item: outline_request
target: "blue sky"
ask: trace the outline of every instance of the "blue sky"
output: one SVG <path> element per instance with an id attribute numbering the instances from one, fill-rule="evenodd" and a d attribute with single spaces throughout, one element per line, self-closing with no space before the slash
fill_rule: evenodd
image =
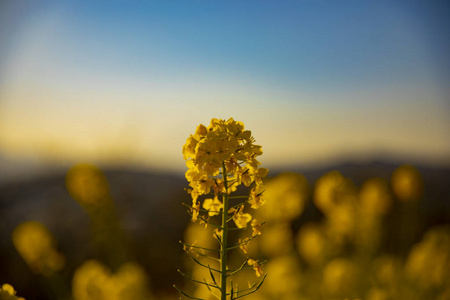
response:
<path id="1" fill-rule="evenodd" d="M 263 161 L 270 165 L 312 164 L 350 155 L 355 158 L 369 158 L 380 153 L 437 163 L 450 160 L 449 120 L 450 38 L 449 4 L 443 1 L 237 1 L 18 1 L 2 1 L 0 14 L 0 150 L 11 158 L 36 157 L 47 161 L 64 162 L 88 161 L 108 163 L 116 161 L 181 170 L 184 166 L 179 149 L 198 123 L 208 123 L 212 117 L 226 118 L 233 117 L 244 122 L 265 150 Z"/>

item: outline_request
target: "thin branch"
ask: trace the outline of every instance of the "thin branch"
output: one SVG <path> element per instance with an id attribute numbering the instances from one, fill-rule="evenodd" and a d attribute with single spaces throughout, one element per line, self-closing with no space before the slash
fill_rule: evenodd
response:
<path id="1" fill-rule="evenodd" d="M 222 243 L 219 235 L 214 231 L 213 232 L 213 233 L 220 245 L 221 247 L 222 245 Z"/>
<path id="2" fill-rule="evenodd" d="M 212 272 L 213 269 L 208 265 L 209 271 L 210 271 L 210 275 L 213 281 L 216 286 L 219 286 L 217 283 L 215 278 Z M 222 291 L 221 288 L 220 290 Z"/>
<path id="3" fill-rule="evenodd" d="M 222 226 L 221 226 L 210 221 L 205 219 L 203 216 L 199 216 L 200 219 L 207 224 L 209 224 L 217 228 L 222 229 Z"/>
<path id="4" fill-rule="evenodd" d="M 242 202 L 241 202 L 235 205 L 230 207 L 229 209 L 238 207 L 242 205 L 244 205 L 244 204 L 249 202 L 249 200 L 247 200 Z"/>
<path id="5" fill-rule="evenodd" d="M 248 258 L 247 258 L 238 269 L 231 271 L 232 272 L 228 274 L 227 277 L 231 276 L 235 274 L 244 268 L 248 260 Z"/>
<path id="6" fill-rule="evenodd" d="M 219 259 L 215 257 L 210 256 L 202 253 L 198 251 L 196 251 L 196 253 L 203 257 L 211 259 L 215 261 L 220 262 L 220 259 Z"/>
<path id="7" fill-rule="evenodd" d="M 218 299 L 220 299 L 220 297 L 213 292 L 213 289 L 212 291 L 208 285 L 207 287 L 210 293 Z M 206 283 L 206 279 L 204 278 L 205 283 Z"/>
<path id="8" fill-rule="evenodd" d="M 201 285 L 205 285 L 222 290 L 217 285 L 209 284 L 205 282 L 198 280 L 195 279 L 182 272 L 179 270 L 177 270 L 178 272 L 179 273 L 184 277 L 196 283 L 203 284 Z"/>
<path id="9" fill-rule="evenodd" d="M 200 212 L 206 212 L 204 213 L 214 212 L 219 214 L 222 212 L 220 211 L 216 211 L 208 210 L 200 208 L 196 209 L 196 207 L 195 210 L 198 210 Z M 194 209 L 192 206 L 185 203 L 182 203 L 182 205 L 190 209 L 190 210 Z"/>
<path id="10" fill-rule="evenodd" d="M 253 236 L 246 240 L 241 241 L 234 245 L 227 248 L 227 251 L 230 250 L 237 248 L 239 248 L 241 245 L 249 243 L 249 242 L 258 236 L 259 235 L 253 235 Z"/>
<path id="11" fill-rule="evenodd" d="M 191 299 L 200 300 L 207 300 L 205 299 L 193 297 L 189 295 L 180 289 L 175 285 L 172 286 L 179 292 L 185 296 Z"/>
<path id="12" fill-rule="evenodd" d="M 255 289 L 247 293 L 234 298 L 235 299 L 241 298 L 250 294 L 254 293 L 260 288 L 264 281 L 267 275 L 266 273 L 263 278 L 256 287 Z M 238 293 L 248 290 L 250 289 L 245 289 L 247 290 L 238 291 Z M 252 289 L 254 286 L 253 284 Z"/>
<path id="13" fill-rule="evenodd" d="M 208 266 L 202 263 L 194 257 L 193 257 L 191 253 L 188 252 L 189 256 L 193 259 L 192 260 L 201 266 L 208 269 L 221 273 L 219 272 L 221 271 L 213 268 L 210 268 L 208 264 Z"/>

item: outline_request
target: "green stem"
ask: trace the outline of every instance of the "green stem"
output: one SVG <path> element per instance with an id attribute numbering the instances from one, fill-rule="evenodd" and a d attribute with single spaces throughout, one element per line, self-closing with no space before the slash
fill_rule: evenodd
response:
<path id="1" fill-rule="evenodd" d="M 227 266 L 226 268 L 227 260 L 227 255 L 228 225 L 227 221 L 228 217 L 228 200 L 229 194 L 228 196 L 227 179 L 227 173 L 224 161 L 222 165 L 223 172 L 222 173 L 223 181 L 224 179 L 225 192 L 222 196 L 223 203 L 222 226 L 221 250 L 220 254 L 221 286 L 221 300 L 226 300 L 227 292 L 226 284 L 227 276 Z"/>

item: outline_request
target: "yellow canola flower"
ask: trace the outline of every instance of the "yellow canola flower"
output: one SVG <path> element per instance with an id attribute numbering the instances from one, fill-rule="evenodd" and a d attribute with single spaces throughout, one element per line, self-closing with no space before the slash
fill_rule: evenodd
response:
<path id="1" fill-rule="evenodd" d="M 128 300 L 153 299 L 149 295 L 147 287 L 148 279 L 143 269 L 140 265 L 133 263 L 127 263 L 123 265 L 113 274 L 106 266 L 95 260 L 90 260 L 85 262 L 75 271 L 72 282 L 72 289 L 74 300 Z"/>
<path id="2" fill-rule="evenodd" d="M 251 189 L 248 200 L 249 200 L 249 204 L 251 205 L 251 208 L 256 209 L 260 208 L 266 201 L 264 197 L 263 199 L 263 194 L 265 191 L 265 186 L 261 184 L 262 185 L 256 185 Z"/>
<path id="3" fill-rule="evenodd" d="M 203 208 L 208 211 L 209 216 L 213 216 L 218 215 L 220 214 L 220 210 L 223 208 L 223 204 L 222 203 L 219 199 L 215 198 L 213 199 L 207 198 L 209 199 L 205 199 L 203 204 Z"/>
<path id="4" fill-rule="evenodd" d="M 15 228 L 12 234 L 12 240 L 15 247 L 21 256 L 29 266 L 34 273 L 41 273 L 47 276 L 58 270 L 62 269 L 65 263 L 65 259 L 63 255 L 58 252 L 56 248 L 56 242 L 54 238 L 45 226 L 38 222 L 34 221 L 29 221 L 21 224 Z"/>
<path id="5" fill-rule="evenodd" d="M 254 236 L 258 235 L 261 235 L 261 232 L 262 224 L 260 223 L 255 219 L 254 218 L 251 222 L 252 231 L 252 235 Z"/>
<path id="6" fill-rule="evenodd" d="M 25 298 L 16 296 L 16 292 L 17 293 L 13 287 L 9 284 L 5 283 L 0 286 L 0 300 L 25 300 Z"/>
<path id="7" fill-rule="evenodd" d="M 421 175 L 417 169 L 410 165 L 403 165 L 396 169 L 393 174 L 391 180 L 394 193 L 400 200 L 405 201 L 415 201 L 419 200 L 423 193 L 423 181 Z"/>
<path id="8" fill-rule="evenodd" d="M 183 156 L 186 161 L 188 169 L 185 174 L 191 188 L 191 195 L 195 206 L 198 196 L 210 193 L 212 188 L 216 197 L 220 193 L 224 193 L 226 189 L 223 187 L 215 176 L 219 175 L 220 170 L 224 164 L 226 166 L 228 181 L 233 183 L 228 187 L 228 192 L 234 191 L 241 182 L 248 187 L 254 182 L 258 185 L 262 185 L 262 179 L 267 176 L 268 170 L 264 168 L 258 168 L 259 162 L 256 157 L 262 154 L 261 146 L 253 145 L 254 141 L 250 131 L 244 129 L 244 123 L 236 121 L 231 118 L 226 121 L 213 118 L 208 127 L 201 125 L 198 126 L 194 135 L 190 135 L 182 149 Z M 263 202 L 258 197 L 253 203 L 256 208 L 260 206 Z"/>
<path id="9" fill-rule="evenodd" d="M 252 266 L 255 271 L 257 277 L 259 277 L 264 273 L 262 267 L 262 265 L 257 261 L 259 260 L 248 259 L 247 264 L 251 266 Z"/>
<path id="10" fill-rule="evenodd" d="M 238 241 L 240 249 L 246 254 L 248 253 L 250 240 L 248 239 L 250 238 L 246 237 L 243 239 L 239 239 Z"/>
<path id="11" fill-rule="evenodd" d="M 248 221 L 249 223 L 252 219 L 252 217 L 250 214 L 239 211 L 233 215 L 233 220 L 238 228 L 243 228 L 247 227 Z"/>

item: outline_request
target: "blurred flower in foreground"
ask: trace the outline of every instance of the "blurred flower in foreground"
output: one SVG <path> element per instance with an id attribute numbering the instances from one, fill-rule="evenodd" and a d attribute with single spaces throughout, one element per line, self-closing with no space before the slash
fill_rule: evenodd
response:
<path id="1" fill-rule="evenodd" d="M 335 208 L 343 204 L 353 201 L 355 196 L 355 189 L 353 183 L 348 179 L 344 177 L 337 171 L 333 171 L 324 175 L 316 181 L 314 195 L 314 202 L 317 207 L 326 215 L 328 215 L 335 210 Z"/>
<path id="2" fill-rule="evenodd" d="M 416 284 L 425 289 L 445 287 L 450 285 L 450 227 L 440 227 L 432 229 L 426 233 L 422 241 L 414 246 L 410 252 L 405 267 L 406 276 Z"/>
<path id="3" fill-rule="evenodd" d="M 96 207 L 105 205 L 106 203 L 110 201 L 109 194 L 109 187 L 106 179 L 102 172 L 93 165 L 85 164 L 78 164 L 70 169 L 66 177 L 66 187 L 72 198 L 79 202 L 81 206 L 88 210 L 91 210 Z"/>
<path id="4" fill-rule="evenodd" d="M 323 228 L 320 224 L 310 223 L 303 226 L 299 231 L 297 237 L 297 248 L 302 257 L 307 261 L 309 265 L 316 266 L 322 264 L 325 260 L 327 252 L 327 240 Z"/>
<path id="5" fill-rule="evenodd" d="M 359 192 L 359 202 L 357 206 L 356 227 L 357 225 L 356 242 L 360 250 L 369 255 L 374 255 L 380 246 L 383 239 L 383 231 L 382 229 L 384 218 L 387 215 L 391 208 L 393 203 L 392 198 L 393 198 L 387 181 L 381 178 L 371 178 L 364 182 Z"/>
<path id="6" fill-rule="evenodd" d="M 294 248 L 293 237 L 293 232 L 288 223 L 274 223 L 276 224 L 271 224 L 265 228 L 264 232 L 261 236 L 260 240 L 258 241 L 261 252 L 265 255 L 270 256 L 277 256 L 284 255 L 288 254 L 292 252 Z"/>
<path id="7" fill-rule="evenodd" d="M 9 284 L 4 284 L 0 286 L 0 300 L 25 300 L 24 298 L 16 296 L 16 292 L 13 287 Z"/>
<path id="8" fill-rule="evenodd" d="M 402 261 L 398 257 L 391 255 L 383 255 L 374 259 L 372 269 L 373 267 L 373 278 L 375 281 L 375 286 L 383 288 L 386 290 L 395 290 L 399 285 L 401 278 Z"/>
<path id="9" fill-rule="evenodd" d="M 325 268 L 323 272 L 323 291 L 330 297 L 337 297 L 354 298 L 355 290 L 358 285 L 357 283 L 358 275 L 358 270 L 355 262 L 349 259 L 345 258 L 336 258 L 328 263 Z"/>
<path id="10" fill-rule="evenodd" d="M 392 183 L 393 190 L 395 194 L 400 200 L 407 201 L 416 201 L 422 196 L 423 190 L 423 183 L 422 178 L 418 170 L 412 166 L 408 165 L 403 165 L 398 168 L 393 174 L 391 179 Z"/>
<path id="11" fill-rule="evenodd" d="M 91 228 L 92 240 L 100 256 L 106 259 L 110 266 L 117 267 L 127 260 L 126 257 L 127 254 L 126 241 L 116 210 L 113 200 L 109 192 L 109 185 L 107 180 L 103 173 L 93 165 L 85 164 L 78 164 L 71 168 L 66 175 L 66 187 L 71 197 L 78 202 L 83 209 L 88 213 L 91 220 Z"/>
<path id="12" fill-rule="evenodd" d="M 142 267 L 134 263 L 129 263 L 123 264 L 114 274 L 105 266 L 99 262 L 94 260 L 88 260 L 75 271 L 72 282 L 72 292 L 75 300 L 127 300 L 152 299 L 147 288 L 147 277 Z"/>
<path id="13" fill-rule="evenodd" d="M 309 188 L 307 180 L 303 175 L 294 173 L 283 173 L 276 176 L 266 183 L 265 187 L 264 196 L 266 201 L 266 205 L 262 207 L 260 212 L 264 217 L 264 219 L 268 220 L 291 221 L 299 217 L 303 211 L 306 204 L 309 192 Z"/>
<path id="14" fill-rule="evenodd" d="M 389 188 L 388 183 L 384 179 L 380 178 L 373 178 L 364 182 L 362 186 L 359 195 L 361 208 L 363 215 L 377 215 L 386 214 L 392 206 L 392 197 Z"/>
<path id="15" fill-rule="evenodd" d="M 298 297 L 303 278 L 300 270 L 300 266 L 297 256 L 287 255 L 271 259 L 266 266 L 267 272 L 271 274 L 267 279 L 267 285 L 264 290 L 274 298 L 271 299 L 298 299 Z"/>
<path id="16" fill-rule="evenodd" d="M 56 241 L 49 231 L 41 223 L 34 221 L 28 221 L 17 226 L 12 233 L 12 240 L 15 247 L 21 256 L 29 266 L 34 273 L 41 273 L 47 277 L 56 271 L 62 269 L 65 263 L 65 259 L 62 254 L 59 253 L 56 248 Z"/>

